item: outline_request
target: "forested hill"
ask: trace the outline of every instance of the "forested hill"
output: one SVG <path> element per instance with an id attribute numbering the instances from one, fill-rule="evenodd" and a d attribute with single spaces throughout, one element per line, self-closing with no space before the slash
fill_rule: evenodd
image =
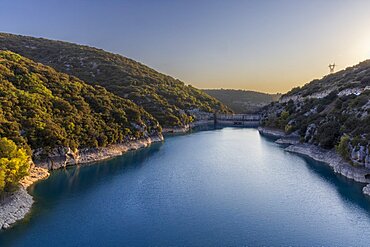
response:
<path id="1" fill-rule="evenodd" d="M 9 51 L 0 51 L 0 137 L 12 140 L 19 146 L 29 150 L 41 148 L 46 152 L 57 147 L 69 147 L 73 150 L 84 147 L 98 147 L 153 135 L 158 135 L 161 131 L 158 122 L 142 108 L 130 101 L 119 97 L 98 86 L 94 87 L 73 76 L 58 72 L 52 68 L 33 61 Z"/>
<path id="2" fill-rule="evenodd" d="M 12 51 L 41 63 L 48 65 L 60 71 L 77 77 L 88 83 L 102 86 L 111 92 L 121 97 L 129 99 L 141 106 L 148 112 L 152 114 L 164 127 L 179 126 L 185 125 L 194 118 L 194 113 L 199 111 L 212 112 L 216 111 L 221 112 L 231 111 L 217 100 L 202 91 L 195 88 L 169 76 L 160 73 L 144 65 L 120 55 L 110 53 L 100 49 L 70 43 L 10 34 L 0 33 L 0 49 L 8 50 Z"/>
<path id="3" fill-rule="evenodd" d="M 327 76 L 319 80 L 315 80 L 305 85 L 301 88 L 296 88 L 282 96 L 279 103 L 273 103 L 264 109 L 264 118 L 263 123 L 265 126 L 283 129 L 288 133 L 296 132 L 301 137 L 301 141 L 318 145 L 325 148 L 331 148 L 336 147 L 339 153 L 345 158 L 356 164 L 361 164 L 370 167 L 370 59 L 357 65 Z"/>
<path id="4" fill-rule="evenodd" d="M 279 99 L 280 94 L 270 94 L 252 91 L 243 90 L 223 89 L 205 89 L 203 91 L 219 100 L 234 111 L 236 113 L 253 113 L 258 111 L 264 106 L 270 103 Z"/>

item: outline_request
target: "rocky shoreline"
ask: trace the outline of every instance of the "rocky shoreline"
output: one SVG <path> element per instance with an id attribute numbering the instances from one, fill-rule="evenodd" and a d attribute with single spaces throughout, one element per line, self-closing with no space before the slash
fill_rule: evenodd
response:
<path id="1" fill-rule="evenodd" d="M 190 125 L 186 125 L 182 127 L 165 128 L 162 129 L 162 133 L 165 134 L 178 134 L 185 133 L 189 132 L 191 128 Z"/>
<path id="2" fill-rule="evenodd" d="M 28 194 L 27 188 L 34 183 L 49 176 L 49 170 L 57 169 L 68 166 L 91 163 L 121 155 L 130 150 L 134 150 L 145 147 L 154 142 L 159 142 L 164 140 L 163 135 L 159 135 L 137 140 L 122 144 L 117 144 L 104 148 L 84 149 L 73 152 L 69 149 L 62 149 L 56 150 L 44 162 L 36 162 L 37 166 L 33 166 L 30 171 L 30 175 L 22 179 L 20 189 L 6 197 L 0 204 L 0 229 L 10 228 L 12 224 L 21 219 L 29 212 L 34 202 L 32 196 Z M 364 167 L 356 167 L 343 160 L 334 150 L 326 150 L 311 144 L 305 144 L 299 143 L 297 136 L 291 135 L 287 135 L 281 130 L 259 127 L 258 130 L 261 135 L 276 139 L 275 142 L 279 144 L 290 145 L 283 150 L 290 152 L 306 156 L 320 162 L 328 164 L 335 172 L 355 181 L 368 184 L 363 189 L 364 194 L 370 195 L 370 170 Z M 184 133 L 189 131 L 192 126 L 173 132 L 173 130 L 169 133 Z"/>
<path id="3" fill-rule="evenodd" d="M 280 138 L 284 138 L 287 137 L 287 136 L 284 131 L 277 129 L 261 127 L 258 127 L 258 130 L 260 134 L 268 137 L 276 139 Z"/>
<path id="4" fill-rule="evenodd" d="M 10 227 L 17 221 L 23 219 L 30 210 L 34 202 L 32 196 L 27 192 L 27 188 L 34 183 L 40 180 L 45 179 L 50 175 L 47 169 L 33 166 L 30 169 L 30 174 L 21 180 L 19 189 L 17 191 L 13 192 L 0 202 L 0 229 L 6 229 Z"/>
<path id="5" fill-rule="evenodd" d="M 86 148 L 78 150 L 73 151 L 69 148 L 62 147 L 54 150 L 45 158 L 40 154 L 36 151 L 34 154 L 35 159 L 33 160 L 38 167 L 42 167 L 51 170 L 59 169 L 65 167 L 75 165 L 81 165 L 94 162 L 100 161 L 118 156 L 128 151 L 146 147 L 155 142 L 160 142 L 164 140 L 162 133 L 157 135 L 131 141 L 124 143 L 111 145 L 107 147 L 95 148 Z"/>
<path id="6" fill-rule="evenodd" d="M 303 155 L 311 158 L 317 161 L 325 163 L 329 165 L 333 169 L 335 173 L 338 173 L 344 176 L 357 182 L 366 183 L 370 183 L 370 179 L 365 176 L 370 174 L 370 170 L 364 167 L 356 167 L 350 164 L 344 160 L 333 150 L 325 150 L 317 146 L 310 144 L 297 144 L 295 145 L 291 145 L 284 149 L 286 151 Z"/>
<path id="7" fill-rule="evenodd" d="M 67 166 L 85 164 L 99 161 L 121 155 L 128 151 L 146 147 L 152 144 L 150 143 L 163 141 L 163 135 L 151 136 L 153 137 L 144 138 L 122 144 L 118 144 L 103 148 L 84 149 L 73 152 L 67 148 L 56 149 L 45 161 L 35 161 L 36 167 L 34 164 L 30 169 L 30 174 L 20 181 L 20 186 L 18 190 L 7 195 L 0 203 L 0 230 L 9 228 L 16 222 L 24 218 L 29 211 L 30 211 L 34 201 L 31 195 L 27 192 L 27 188 L 39 180 L 46 179 L 49 175 L 49 170 L 62 168 Z"/>
<path id="8" fill-rule="evenodd" d="M 370 169 L 366 168 L 362 166 L 354 166 L 350 164 L 346 161 L 338 154 L 333 150 L 328 150 L 324 149 L 312 144 L 299 143 L 299 141 L 293 136 L 286 135 L 283 131 L 279 130 L 272 129 L 268 129 L 261 127 L 257 128 L 261 134 L 270 137 L 277 138 L 276 143 L 281 144 L 285 144 L 290 145 L 284 149 L 285 151 L 302 155 L 309 157 L 317 161 L 322 162 L 328 165 L 332 168 L 334 172 L 342 175 L 357 182 L 364 183 L 368 183 L 363 189 L 363 193 L 370 196 Z"/>

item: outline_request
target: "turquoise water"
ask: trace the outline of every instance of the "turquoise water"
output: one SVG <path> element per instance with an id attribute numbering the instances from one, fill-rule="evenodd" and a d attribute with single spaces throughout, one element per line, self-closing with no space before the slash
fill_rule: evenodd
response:
<path id="1" fill-rule="evenodd" d="M 35 185 L 31 190 L 36 202 L 30 215 L 11 229 L 0 233 L 0 246 L 198 246 L 284 245 L 327 246 L 370 246 L 370 200 L 361 193 L 362 186 L 333 173 L 326 166 L 283 151 L 281 147 L 259 135 L 255 129 L 244 129 L 226 128 L 219 130 L 198 132 L 193 134 L 166 138 L 166 142 L 153 145 L 149 148 L 127 153 L 120 157 L 98 164 L 55 171 L 50 178 Z"/>

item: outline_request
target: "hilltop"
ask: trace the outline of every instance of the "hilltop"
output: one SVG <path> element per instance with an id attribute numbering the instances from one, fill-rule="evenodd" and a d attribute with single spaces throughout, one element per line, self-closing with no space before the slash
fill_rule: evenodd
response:
<path id="1" fill-rule="evenodd" d="M 274 101 L 278 100 L 281 94 L 270 94 L 252 91 L 245 90 L 223 89 L 204 89 L 203 91 L 220 101 L 231 109 L 236 113 L 253 113 L 257 112 L 264 106 L 269 104 Z"/>
<path id="2" fill-rule="evenodd" d="M 199 112 L 230 112 L 230 110 L 217 100 L 202 91 L 171 77 L 158 72 L 144 65 L 133 60 L 120 55 L 107 52 L 101 49 L 59 41 L 50 40 L 10 34 L 0 33 L 0 49 L 13 51 L 21 55 L 54 68 L 59 71 L 75 76 L 92 85 L 99 85 L 105 88 L 110 92 L 115 94 L 123 98 L 129 99 L 142 107 L 156 118 L 163 127 L 174 127 L 183 126 L 194 120 Z"/>

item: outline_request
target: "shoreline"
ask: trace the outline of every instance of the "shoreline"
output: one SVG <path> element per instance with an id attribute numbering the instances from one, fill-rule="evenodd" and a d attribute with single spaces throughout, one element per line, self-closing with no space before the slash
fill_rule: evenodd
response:
<path id="1" fill-rule="evenodd" d="M 22 219 L 28 214 L 31 209 L 34 202 L 33 197 L 28 193 L 27 188 L 33 184 L 44 179 L 48 178 L 50 174 L 48 170 L 44 168 L 37 167 L 32 164 L 30 170 L 29 175 L 23 178 L 20 182 L 19 189 L 13 192 L 0 202 L 0 230 L 7 229 L 13 226 L 13 224 Z"/>
<path id="2" fill-rule="evenodd" d="M 259 127 L 258 130 L 261 134 L 268 137 L 272 137 L 277 139 L 274 143 L 289 145 L 283 149 L 285 151 L 305 156 L 310 158 L 316 161 L 324 163 L 330 167 L 331 167 L 334 172 L 340 174 L 345 177 L 353 180 L 360 183 L 367 183 L 363 188 L 363 193 L 370 196 L 370 169 L 363 167 L 356 167 L 352 165 L 346 161 L 338 154 L 333 150 L 326 150 L 315 145 L 311 144 L 304 143 L 300 143 L 295 139 L 284 133 L 280 130 L 270 129 Z"/>
<path id="3" fill-rule="evenodd" d="M 84 148 L 79 150 L 73 151 L 69 148 L 60 148 L 53 150 L 47 158 L 42 159 L 35 158 L 37 159 L 33 162 L 39 167 L 45 168 L 49 170 L 54 170 L 67 167 L 68 166 L 78 165 L 82 165 L 101 161 L 115 157 L 123 154 L 131 150 L 135 150 L 146 147 L 153 143 L 163 141 L 164 139 L 163 134 L 153 136 L 139 139 L 119 144 L 114 144 L 107 147 L 93 148 Z M 40 155 L 36 153 L 35 156 Z"/>
<path id="4" fill-rule="evenodd" d="M 30 174 L 22 179 L 20 182 L 19 189 L 11 193 L 2 200 L 0 202 L 0 230 L 4 230 L 10 228 L 17 222 L 25 217 L 30 211 L 34 202 L 32 195 L 28 193 L 27 188 L 39 181 L 48 178 L 50 175 L 49 171 L 75 165 L 82 165 L 105 160 L 111 158 L 122 155 L 131 150 L 135 150 L 146 147 L 153 143 L 163 141 L 164 139 L 162 135 L 158 135 L 151 137 L 145 138 L 133 141 L 123 144 L 116 144 L 105 148 L 89 149 L 79 150 L 78 156 L 72 156 L 72 154 L 67 151 L 61 155 L 61 153 L 57 153 L 46 162 L 32 163 L 30 170 Z M 71 162 L 72 158 L 73 157 L 74 162 Z"/>
<path id="5" fill-rule="evenodd" d="M 287 136 L 284 131 L 277 129 L 272 128 L 268 128 L 262 127 L 261 126 L 257 128 L 257 129 L 261 135 L 271 138 L 277 139 L 282 138 L 288 137 Z"/>
<path id="6" fill-rule="evenodd" d="M 24 218 L 30 211 L 34 202 L 33 197 L 27 192 L 27 188 L 38 181 L 45 179 L 50 175 L 49 171 L 75 165 L 82 165 L 100 161 L 119 156 L 131 150 L 135 150 L 146 147 L 153 143 L 164 141 L 163 135 L 159 135 L 133 141 L 123 144 L 117 144 L 103 148 L 79 150 L 77 154 L 72 154 L 64 151 L 63 155 L 56 154 L 50 158 L 47 162 L 43 162 L 37 163 L 31 167 L 29 175 L 20 181 L 20 187 L 17 191 L 13 192 L 2 201 L 0 203 L 0 230 L 12 227 L 14 223 Z M 314 160 L 324 163 L 332 168 L 334 172 L 342 175 L 357 182 L 368 184 L 363 189 L 363 193 L 370 196 L 370 177 L 366 178 L 370 173 L 369 169 L 362 167 L 354 167 L 344 160 L 333 150 L 326 150 L 311 144 L 303 144 L 298 141 L 296 137 L 287 135 L 282 131 L 268 128 L 258 127 L 258 131 L 262 135 L 270 138 L 274 138 L 276 143 L 289 146 L 284 147 L 284 151 L 306 156 Z M 195 126 L 189 126 L 186 131 L 174 133 L 186 133 Z"/>

